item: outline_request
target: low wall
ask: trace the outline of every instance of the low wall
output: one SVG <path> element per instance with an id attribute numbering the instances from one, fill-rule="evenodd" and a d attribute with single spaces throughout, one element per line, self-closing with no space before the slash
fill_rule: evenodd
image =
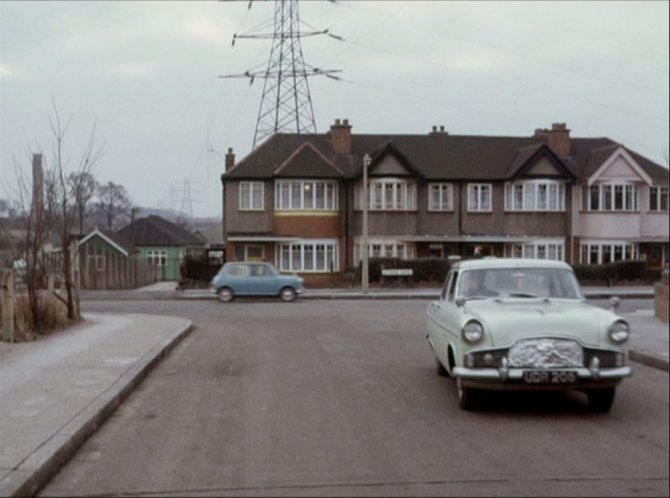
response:
<path id="1" fill-rule="evenodd" d="M 660 320 L 666 323 L 669 323 L 669 271 L 667 265 L 662 273 L 661 280 L 655 284 L 655 316 Z"/>

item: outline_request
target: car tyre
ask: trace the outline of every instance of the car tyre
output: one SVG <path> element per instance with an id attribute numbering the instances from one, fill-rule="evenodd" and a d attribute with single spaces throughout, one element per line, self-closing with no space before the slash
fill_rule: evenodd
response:
<path id="1" fill-rule="evenodd" d="M 458 377 L 457 382 L 457 390 L 459 403 L 459 407 L 464 410 L 469 411 L 475 410 L 477 406 L 478 394 L 477 390 L 463 386 L 462 379 Z"/>
<path id="2" fill-rule="evenodd" d="M 448 371 L 437 357 L 435 357 L 436 371 L 438 375 L 438 376 L 447 377 L 448 375 Z"/>
<path id="3" fill-rule="evenodd" d="M 294 289 L 290 287 L 283 287 L 280 292 L 280 296 L 281 300 L 285 302 L 290 302 L 296 299 L 296 293 Z"/>
<path id="4" fill-rule="evenodd" d="M 218 292 L 218 297 L 221 302 L 229 302 L 233 300 L 235 296 L 233 290 L 228 287 L 222 287 Z"/>
<path id="5" fill-rule="evenodd" d="M 615 388 L 602 388 L 600 389 L 594 389 L 587 392 L 588 401 L 591 409 L 596 412 L 603 413 L 609 412 L 613 404 L 615 396 Z"/>

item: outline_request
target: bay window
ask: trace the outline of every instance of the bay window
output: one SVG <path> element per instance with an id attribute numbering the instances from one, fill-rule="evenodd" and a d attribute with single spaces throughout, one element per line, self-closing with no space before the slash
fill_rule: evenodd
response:
<path id="1" fill-rule="evenodd" d="M 591 211 L 638 211 L 638 192 L 637 185 L 629 183 L 604 183 L 582 187 L 582 210 Z"/>
<path id="2" fill-rule="evenodd" d="M 278 271 L 310 272 L 321 273 L 333 271 L 339 271 L 339 245 L 337 241 L 331 240 L 308 240 L 304 241 L 280 244 L 278 248 Z"/>
<path id="3" fill-rule="evenodd" d="M 333 181 L 299 180 L 277 180 L 275 184 L 275 209 L 280 210 L 338 210 L 338 187 L 337 182 Z"/>
<path id="4" fill-rule="evenodd" d="M 416 210 L 416 182 L 408 179 L 386 178 L 369 179 L 369 202 L 368 209 L 375 211 L 401 211 Z M 356 187 L 356 208 L 362 209 L 364 203 L 363 199 L 364 193 L 363 186 L 359 183 Z"/>
<path id="5" fill-rule="evenodd" d="M 564 183 L 560 181 L 548 180 L 527 180 L 505 184 L 505 207 L 506 211 L 565 211 L 565 201 L 566 191 Z"/>

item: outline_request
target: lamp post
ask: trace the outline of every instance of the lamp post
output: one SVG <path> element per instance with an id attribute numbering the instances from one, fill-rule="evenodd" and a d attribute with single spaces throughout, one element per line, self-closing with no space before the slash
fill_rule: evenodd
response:
<path id="1" fill-rule="evenodd" d="M 363 206 L 362 235 L 362 269 L 361 274 L 362 278 L 361 287 L 364 293 L 368 292 L 369 277 L 368 254 L 368 219 L 369 197 L 368 174 L 368 168 L 371 162 L 371 158 L 368 153 L 363 158 Z"/>

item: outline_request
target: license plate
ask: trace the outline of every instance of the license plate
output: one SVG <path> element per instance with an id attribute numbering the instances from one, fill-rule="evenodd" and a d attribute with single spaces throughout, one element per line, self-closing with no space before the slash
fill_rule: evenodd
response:
<path id="1" fill-rule="evenodd" d="M 575 383 L 577 380 L 577 376 L 576 372 L 570 371 L 524 371 L 523 379 L 525 383 L 534 384 L 564 384 Z"/>

